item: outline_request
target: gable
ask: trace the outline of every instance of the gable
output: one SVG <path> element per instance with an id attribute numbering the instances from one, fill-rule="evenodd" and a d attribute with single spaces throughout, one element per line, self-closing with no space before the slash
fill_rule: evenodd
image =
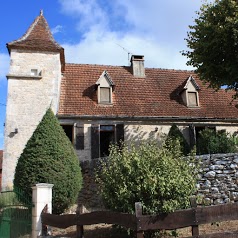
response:
<path id="1" fill-rule="evenodd" d="M 103 71 L 103 72 L 99 78 L 96 83 L 96 85 L 100 85 L 102 87 L 110 87 L 114 85 L 114 84 L 111 78 L 107 72 L 108 71 Z"/>

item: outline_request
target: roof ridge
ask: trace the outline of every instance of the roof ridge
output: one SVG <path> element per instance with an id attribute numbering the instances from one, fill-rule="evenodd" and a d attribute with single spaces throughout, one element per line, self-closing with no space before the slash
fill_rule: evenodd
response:
<path id="1" fill-rule="evenodd" d="M 69 65 L 76 66 L 93 66 L 104 67 L 102 66 L 109 67 L 124 67 L 129 68 L 132 66 L 124 65 L 114 65 L 104 64 L 82 63 L 67 63 L 66 61 L 66 65 L 71 66 Z M 194 70 L 178 69 L 171 69 L 161 68 L 149 67 L 145 67 L 145 69 L 152 70 L 161 70 L 178 72 L 178 71 L 182 72 L 186 72 L 186 73 L 190 72 L 194 74 L 196 74 Z"/>

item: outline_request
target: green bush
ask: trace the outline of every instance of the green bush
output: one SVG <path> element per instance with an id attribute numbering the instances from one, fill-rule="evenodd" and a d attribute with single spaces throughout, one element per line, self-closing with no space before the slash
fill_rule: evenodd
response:
<path id="1" fill-rule="evenodd" d="M 197 154 L 207 154 L 226 153 L 230 153 L 237 152 L 237 147 L 235 137 L 230 135 L 226 132 L 222 130 L 218 131 L 215 131 L 211 129 L 207 128 L 206 129 L 199 132 L 199 136 L 197 142 Z"/>
<path id="2" fill-rule="evenodd" d="M 173 124 L 170 129 L 167 137 L 168 138 L 167 141 L 174 140 L 172 141 L 177 140 L 178 140 L 180 144 L 181 148 L 181 152 L 185 155 L 188 155 L 190 152 L 190 147 L 183 135 L 179 129 L 175 124 Z"/>
<path id="3" fill-rule="evenodd" d="M 48 109 L 43 118 L 32 135 L 22 153 L 17 163 L 14 181 L 14 188 L 16 187 L 22 189 L 26 194 L 31 197 L 32 191 L 31 187 L 38 183 L 50 183 L 54 184 L 53 191 L 53 213 L 58 214 L 62 213 L 66 209 L 75 202 L 82 185 L 82 176 L 79 162 L 71 143 L 53 113 L 51 109 Z"/>
<path id="4" fill-rule="evenodd" d="M 135 202 L 141 202 L 143 206 L 143 214 L 169 213 L 177 209 L 187 208 L 189 205 L 189 198 L 195 191 L 196 178 L 195 173 L 195 167 L 191 165 L 190 161 L 182 156 L 178 140 L 173 140 L 165 144 L 159 148 L 157 143 L 153 142 L 142 142 L 138 147 L 132 142 L 128 147 L 124 144 L 121 149 L 116 145 L 111 145 L 110 152 L 108 160 L 102 162 L 100 169 L 97 174 L 97 179 L 105 206 L 109 209 L 120 212 L 124 212 L 133 214 L 135 211 Z"/>

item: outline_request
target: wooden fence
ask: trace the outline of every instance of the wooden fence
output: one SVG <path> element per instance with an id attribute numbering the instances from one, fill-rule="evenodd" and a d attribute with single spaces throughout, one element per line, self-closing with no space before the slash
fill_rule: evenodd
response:
<path id="1" fill-rule="evenodd" d="M 238 220 L 238 203 L 233 203 L 229 204 L 204 207 L 197 207 L 194 203 L 192 208 L 184 210 L 179 210 L 169 214 L 147 215 L 142 215 L 142 207 L 140 203 L 135 203 L 135 215 L 106 211 L 100 211 L 82 214 L 56 215 L 42 212 L 41 219 L 44 228 L 47 225 L 60 228 L 66 228 L 75 225 L 77 226 L 77 238 L 83 238 L 83 226 L 102 223 L 115 224 L 134 230 L 137 234 L 137 238 L 143 238 L 143 232 L 150 230 L 171 230 L 188 227 L 192 227 L 192 236 L 186 237 L 187 238 L 233 238 L 238 237 L 238 231 L 199 235 L 199 225 L 210 223 L 235 220 Z"/>

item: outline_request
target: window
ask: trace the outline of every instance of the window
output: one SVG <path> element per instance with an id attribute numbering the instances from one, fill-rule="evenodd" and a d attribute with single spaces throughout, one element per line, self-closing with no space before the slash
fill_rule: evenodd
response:
<path id="1" fill-rule="evenodd" d="M 61 125 L 65 133 L 71 142 L 73 143 L 73 125 Z"/>
<path id="2" fill-rule="evenodd" d="M 36 69 L 31 69 L 31 76 L 37 76 L 38 74 L 38 70 Z"/>
<path id="3" fill-rule="evenodd" d="M 124 140 L 124 125 L 122 124 L 106 125 L 92 124 L 91 129 L 91 157 L 92 159 L 102 157 L 106 157 L 110 154 L 109 153 L 110 144 L 115 143 L 116 143 L 120 146 L 123 144 L 121 144 Z"/>
<path id="4" fill-rule="evenodd" d="M 115 126 L 113 125 L 101 125 L 100 128 L 100 157 L 104 157 L 109 156 L 109 150 L 110 144 L 115 143 Z"/>
<path id="5" fill-rule="evenodd" d="M 37 69 L 31 69 L 30 75 L 33 76 L 41 76 L 42 75 L 41 71 L 40 71 Z"/>
<path id="6" fill-rule="evenodd" d="M 188 106 L 194 107 L 198 106 L 197 92 L 188 92 Z"/>
<path id="7" fill-rule="evenodd" d="M 100 87 L 100 103 L 111 103 L 111 91 L 110 93 L 111 89 L 110 88 L 102 87 Z"/>

